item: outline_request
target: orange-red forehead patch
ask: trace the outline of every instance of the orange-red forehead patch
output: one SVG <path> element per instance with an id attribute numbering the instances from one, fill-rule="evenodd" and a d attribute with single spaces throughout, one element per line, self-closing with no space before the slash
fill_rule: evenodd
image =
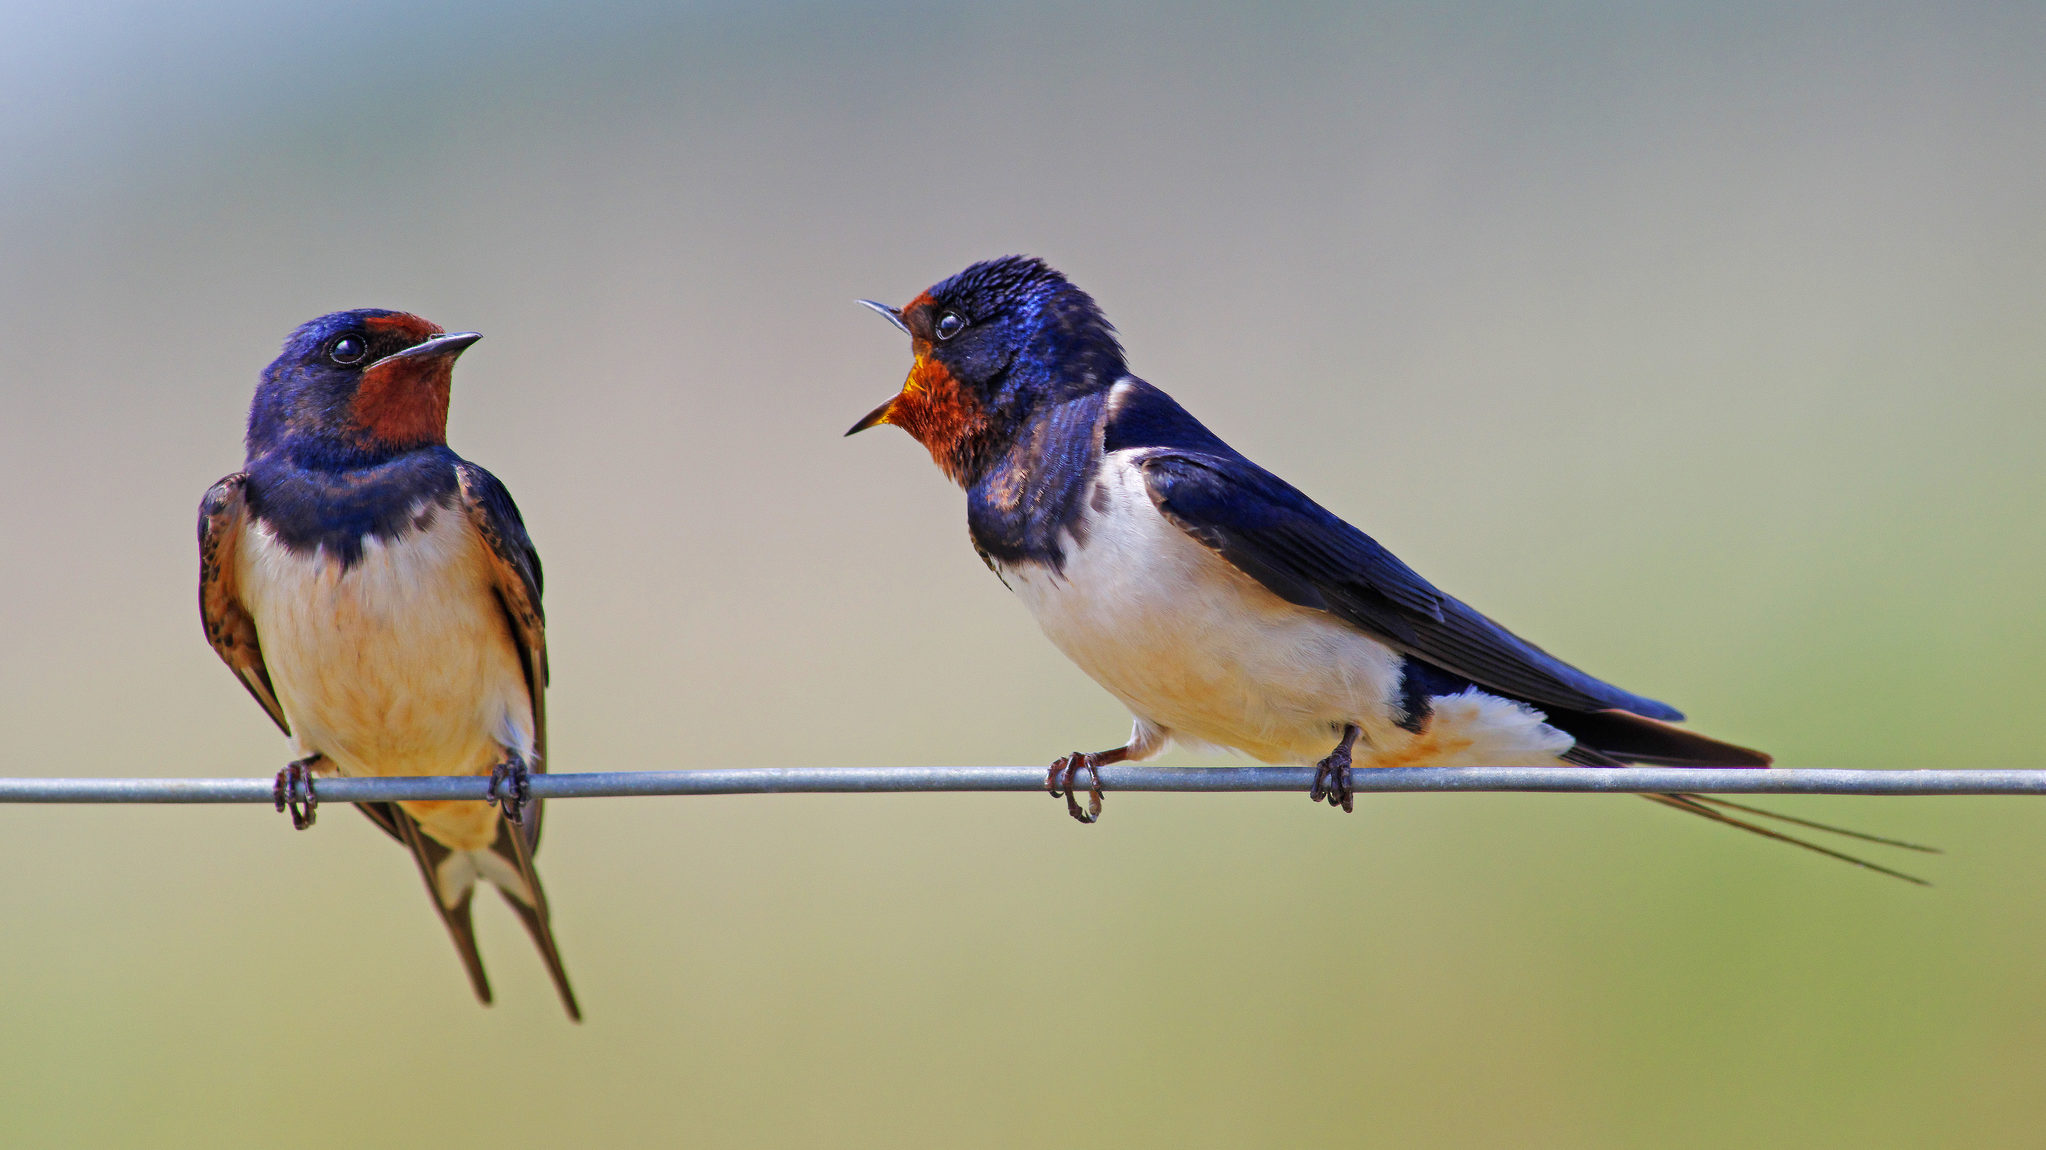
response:
<path id="1" fill-rule="evenodd" d="M 922 314 L 926 314 L 937 306 L 929 290 L 921 293 L 902 308 L 901 314 L 905 322 L 909 324 L 913 333 L 913 338 L 927 338 L 927 335 L 916 335 L 918 328 L 916 317 Z M 922 329 L 926 334 L 929 330 L 927 319 Z"/>
<path id="2" fill-rule="evenodd" d="M 406 313 L 372 317 L 364 320 L 365 328 L 372 333 L 399 336 L 411 343 L 417 343 L 444 332 L 443 328 L 418 316 Z"/>

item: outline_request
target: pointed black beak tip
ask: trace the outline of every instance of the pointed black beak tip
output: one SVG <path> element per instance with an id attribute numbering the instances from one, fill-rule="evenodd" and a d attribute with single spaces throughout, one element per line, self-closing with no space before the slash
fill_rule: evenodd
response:
<path id="1" fill-rule="evenodd" d="M 445 354 L 452 355 L 459 354 L 483 338 L 480 332 L 459 332 L 444 335 L 427 342 Z"/>
<path id="2" fill-rule="evenodd" d="M 848 437 L 886 422 L 892 410 L 896 397 L 891 396 L 889 400 L 885 401 L 852 426 L 844 435 Z"/>
<path id="3" fill-rule="evenodd" d="M 861 299 L 855 302 L 872 309 L 886 319 L 904 334 L 911 334 L 903 318 L 900 310 L 877 301 L 866 299 Z"/>
<path id="4" fill-rule="evenodd" d="M 479 332 L 457 332 L 434 336 L 416 345 L 385 357 L 385 361 L 404 359 L 448 358 L 452 359 L 484 337 Z"/>

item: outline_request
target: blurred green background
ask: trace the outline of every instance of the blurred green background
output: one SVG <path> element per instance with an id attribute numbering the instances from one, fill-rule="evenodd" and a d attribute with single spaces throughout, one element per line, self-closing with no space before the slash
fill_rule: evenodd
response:
<path id="1" fill-rule="evenodd" d="M 1127 716 L 1055 652 L 966 546 L 961 498 L 901 434 L 838 435 L 901 382 L 907 350 L 855 297 L 900 301 L 978 257 L 1043 254 L 1104 302 L 1140 373 L 1443 585 L 1579 664 L 1687 709 L 1702 729 L 1808 766 L 2046 766 L 2046 514 L 2046 10 L 2037 5 L 1565 5 L 1357 7 L 609 4 L 280 6 L 214 2 L 0 8 L 0 720 L 11 774 L 270 774 L 287 748 L 200 637 L 192 524 L 200 492 L 234 468 L 253 379 L 295 323 L 345 306 L 394 306 L 488 335 L 458 371 L 451 441 L 509 483 L 547 560 L 557 769 L 1034 762 L 1119 741 Z M 1032 796 L 721 798 L 557 803 L 542 861 L 588 1024 L 567 1026 L 523 935 L 494 903 L 479 916 L 499 1006 L 478 1009 L 404 854 L 342 809 L 303 836 L 261 808 L 0 809 L 0 1140 L 10 1145 L 1428 1146 L 2036 1146 L 2046 1107 L 2046 808 L 2020 799 L 1781 800 L 1776 807 L 1948 846 L 1922 891 L 1616 796 L 1367 796 L 1347 819 L 1293 796 L 1125 796 L 1090 830 Z"/>

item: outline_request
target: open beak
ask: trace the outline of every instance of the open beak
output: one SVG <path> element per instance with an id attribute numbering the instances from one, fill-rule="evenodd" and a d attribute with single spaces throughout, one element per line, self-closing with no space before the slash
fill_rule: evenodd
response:
<path id="1" fill-rule="evenodd" d="M 845 434 L 849 436 L 887 422 L 897 397 L 890 397 L 850 428 Z"/>
<path id="2" fill-rule="evenodd" d="M 897 397 L 890 397 L 850 428 L 845 434 L 849 436 L 887 422 Z M 900 310 L 873 300 L 861 299 L 856 302 L 875 311 L 905 334 L 910 334 L 910 330 L 904 321 Z"/>
<path id="3" fill-rule="evenodd" d="M 874 310 L 885 318 L 904 334 L 911 334 L 903 318 L 900 309 L 889 306 L 873 300 L 862 299 L 857 302 Z"/>
<path id="4" fill-rule="evenodd" d="M 434 336 L 421 343 L 383 358 L 375 366 L 402 360 L 424 360 L 438 358 L 453 359 L 483 337 L 478 332 L 458 332 Z"/>

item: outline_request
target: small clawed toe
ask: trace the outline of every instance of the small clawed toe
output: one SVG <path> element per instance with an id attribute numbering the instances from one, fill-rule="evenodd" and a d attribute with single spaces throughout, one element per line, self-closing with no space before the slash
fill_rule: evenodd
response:
<path id="1" fill-rule="evenodd" d="M 273 789 L 275 808 L 280 813 L 289 812 L 294 829 L 304 831 L 315 824 L 318 801 L 313 785 L 314 777 L 312 767 L 322 756 L 314 755 L 293 762 L 277 773 Z"/>
<path id="2" fill-rule="evenodd" d="M 1337 807 L 1346 812 L 1354 812 L 1354 795 L 1351 772 L 1352 757 L 1351 750 L 1360 732 L 1354 725 L 1346 728 L 1342 742 L 1327 756 L 1316 764 L 1316 774 L 1310 790 L 1310 800 L 1318 803 L 1325 800 L 1333 808 Z"/>
<path id="3" fill-rule="evenodd" d="M 486 799 L 498 804 L 506 818 L 514 824 L 522 824 L 524 807 L 530 800 L 530 770 L 520 760 L 512 759 L 500 763 L 492 768 Z"/>
<path id="4" fill-rule="evenodd" d="M 1047 777 L 1047 790 L 1053 797 L 1065 799 L 1069 816 L 1083 824 L 1090 824 L 1097 821 L 1102 811 L 1103 795 L 1093 755 L 1077 751 L 1058 760 L 1050 767 Z M 1078 800 L 1077 786 L 1078 774 L 1084 770 L 1089 778 L 1087 806 L 1083 809 Z"/>
<path id="5" fill-rule="evenodd" d="M 1346 812 L 1354 811 L 1354 792 L 1351 781 L 1351 769 L 1347 762 L 1339 764 L 1334 762 L 1335 756 L 1331 756 L 1317 763 L 1315 779 L 1310 792 L 1310 799 L 1316 802 L 1327 801 L 1332 808 L 1337 807 Z"/>

